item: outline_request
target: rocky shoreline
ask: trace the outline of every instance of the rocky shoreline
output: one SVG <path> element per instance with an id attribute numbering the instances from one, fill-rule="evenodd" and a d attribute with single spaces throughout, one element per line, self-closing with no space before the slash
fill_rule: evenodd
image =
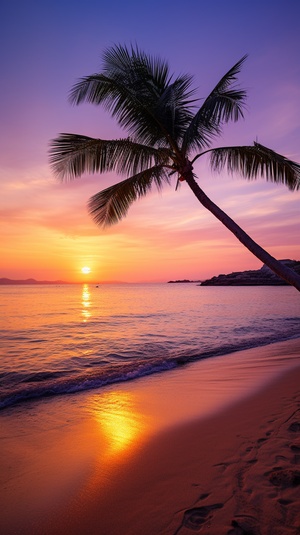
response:
<path id="1" fill-rule="evenodd" d="M 261 285 L 272 286 L 287 285 L 287 283 L 270 270 L 265 264 L 259 270 L 251 270 L 240 272 L 235 272 L 228 274 L 221 274 L 201 282 L 200 286 L 257 286 Z M 295 271 L 300 275 L 300 261 L 285 259 L 280 261 Z"/>

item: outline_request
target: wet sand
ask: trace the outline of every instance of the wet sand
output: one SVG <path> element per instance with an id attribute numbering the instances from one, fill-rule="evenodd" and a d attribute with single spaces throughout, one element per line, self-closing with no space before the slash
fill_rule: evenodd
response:
<path id="1" fill-rule="evenodd" d="M 0 448 L 1 499 L 0 532 L 7 535 L 78 535 L 84 533 L 92 535 L 189 535 L 196 533 L 211 535 L 292 535 L 300 532 L 300 338 L 204 361 L 173 371 L 105 389 L 31 403 L 1 412 Z"/>

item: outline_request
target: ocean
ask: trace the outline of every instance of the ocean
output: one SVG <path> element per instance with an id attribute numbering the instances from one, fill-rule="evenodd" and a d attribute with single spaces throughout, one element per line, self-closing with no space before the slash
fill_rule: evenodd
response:
<path id="1" fill-rule="evenodd" d="M 104 387 L 114 383 L 137 380 L 141 377 L 156 373 L 164 373 L 202 359 L 209 359 L 242 350 L 300 337 L 300 304 L 298 291 L 291 287 L 202 287 L 195 283 L 162 284 L 136 284 L 30 285 L 0 286 L 0 326 L 1 344 L 0 367 L 0 409 L 28 401 Z"/>

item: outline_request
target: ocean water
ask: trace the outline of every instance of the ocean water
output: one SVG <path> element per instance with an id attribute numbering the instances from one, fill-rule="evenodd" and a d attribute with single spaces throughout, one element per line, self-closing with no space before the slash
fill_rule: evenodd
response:
<path id="1" fill-rule="evenodd" d="M 0 409 L 28 400 L 83 391 L 125 381 L 136 380 L 140 377 L 158 372 L 163 373 L 188 363 L 274 342 L 300 337 L 300 303 L 298 291 L 291 287 L 204 287 L 192 283 L 188 284 L 139 284 L 6 286 L 0 286 L 0 334 L 1 338 L 0 371 Z"/>

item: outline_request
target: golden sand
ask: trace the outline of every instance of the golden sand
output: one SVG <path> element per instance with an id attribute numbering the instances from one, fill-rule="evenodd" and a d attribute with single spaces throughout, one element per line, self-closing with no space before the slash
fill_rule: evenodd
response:
<path id="1" fill-rule="evenodd" d="M 1 509 L 0 532 L 6 535 L 156 535 L 190 535 L 197 533 L 208 535 L 295 535 L 300 533 L 300 343 L 298 339 L 197 363 L 178 370 L 105 389 L 32 403 L 4 411 L 1 416 Z"/>

